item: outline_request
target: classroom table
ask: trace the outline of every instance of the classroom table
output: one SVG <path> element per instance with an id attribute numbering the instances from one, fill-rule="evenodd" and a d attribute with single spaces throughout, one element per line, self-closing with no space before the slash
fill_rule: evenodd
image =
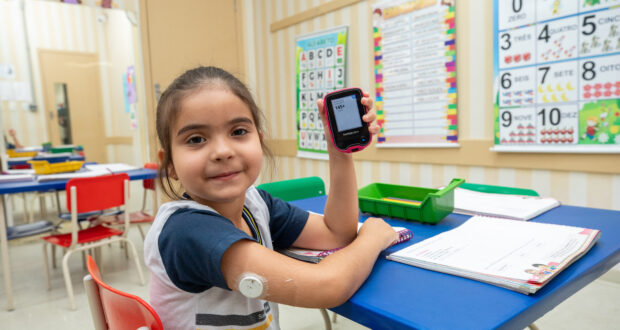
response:
<path id="1" fill-rule="evenodd" d="M 529 221 L 576 226 L 602 230 L 600 238 L 588 253 L 560 273 L 535 294 L 528 295 L 474 280 L 415 267 L 386 259 L 387 254 L 456 227 L 468 219 L 465 215 L 451 214 L 435 225 L 384 218 L 390 225 L 409 228 L 415 234 L 410 241 L 389 248 L 381 254 L 365 283 L 347 302 L 330 310 L 373 329 L 404 329 L 409 328 L 432 329 L 523 329 L 620 262 L 620 211 L 568 206 L 562 205 Z M 326 195 L 290 202 L 303 209 L 323 213 Z M 359 221 L 363 221 L 370 215 L 362 214 Z"/>
<path id="2" fill-rule="evenodd" d="M 64 190 L 68 180 L 60 180 L 39 182 L 35 180 L 33 181 L 9 182 L 0 184 L 0 198 L 3 202 L 0 202 L 0 252 L 2 260 L 2 268 L 5 284 L 5 290 L 7 298 L 7 310 L 14 310 L 13 300 L 11 274 L 8 245 L 6 230 L 6 225 L 4 213 L 4 195 L 8 194 L 37 191 Z M 130 170 L 126 172 L 129 176 L 131 180 L 137 180 L 152 179 L 157 176 L 157 170 L 142 168 L 140 169 Z"/>

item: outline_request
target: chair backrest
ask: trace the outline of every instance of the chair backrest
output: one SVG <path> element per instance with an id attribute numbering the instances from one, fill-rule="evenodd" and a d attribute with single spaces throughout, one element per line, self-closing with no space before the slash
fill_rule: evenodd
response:
<path id="1" fill-rule="evenodd" d="M 102 281 L 99 270 L 93 258 L 89 255 L 87 258 L 87 267 L 90 275 L 88 275 L 84 278 L 84 282 L 96 330 L 104 329 L 135 330 L 142 327 L 148 327 L 148 329 L 155 330 L 163 329 L 162 323 L 159 317 L 153 308 L 140 297 L 123 292 L 113 288 Z"/>
<path id="2" fill-rule="evenodd" d="M 301 178 L 273 182 L 261 184 L 257 188 L 267 191 L 273 196 L 281 199 L 285 201 L 290 201 L 325 195 L 325 186 L 323 181 L 320 177 L 314 176 L 313 177 Z"/>
<path id="3" fill-rule="evenodd" d="M 144 180 L 143 181 L 143 185 L 144 189 L 155 190 L 155 180 L 153 179 L 146 179 Z M 159 167 L 157 163 L 153 163 L 147 162 L 149 163 L 145 163 L 144 168 L 149 169 L 158 170 Z"/>
<path id="4" fill-rule="evenodd" d="M 66 190 L 69 197 L 71 192 L 72 187 L 76 187 L 77 213 L 89 212 L 90 211 L 108 209 L 125 205 L 125 195 L 124 182 L 129 180 L 129 176 L 125 173 L 81 178 L 76 178 L 69 180 L 66 184 Z M 67 198 L 67 209 L 72 211 L 72 203 L 70 198 Z"/>

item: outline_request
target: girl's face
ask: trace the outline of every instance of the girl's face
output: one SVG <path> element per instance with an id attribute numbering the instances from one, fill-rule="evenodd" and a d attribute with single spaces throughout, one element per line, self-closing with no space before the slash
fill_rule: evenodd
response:
<path id="1" fill-rule="evenodd" d="M 261 137 L 256 127 L 249 107 L 231 92 L 223 88 L 204 88 L 188 95 L 181 102 L 179 113 L 171 128 L 171 147 L 173 167 L 170 171 L 172 177 L 178 179 L 192 199 L 203 204 L 212 206 L 245 198 L 245 191 L 258 177 L 262 163 Z"/>

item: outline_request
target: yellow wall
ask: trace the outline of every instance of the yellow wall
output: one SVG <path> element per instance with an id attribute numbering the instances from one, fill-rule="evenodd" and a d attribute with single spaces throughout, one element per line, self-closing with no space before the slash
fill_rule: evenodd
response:
<path id="1" fill-rule="evenodd" d="M 435 187 L 447 184 L 452 177 L 461 177 L 470 182 L 511 186 L 534 189 L 542 195 L 554 197 L 567 204 L 620 210 L 620 155 L 556 154 L 511 154 L 491 152 L 493 129 L 492 94 L 492 0 L 478 1 L 458 1 L 456 11 L 459 142 L 462 148 L 449 150 L 425 149 L 393 149 L 389 150 L 372 148 L 355 156 L 358 186 L 378 182 Z M 336 0 L 331 1 L 323 0 L 303 1 L 287 0 L 256 1 L 244 0 L 243 5 L 245 69 L 248 84 L 254 90 L 259 104 L 266 114 L 270 143 L 277 155 L 277 167 L 273 180 L 319 175 L 328 183 L 328 167 L 326 161 L 295 158 L 295 38 L 299 35 L 342 25 L 349 25 L 349 47 L 348 70 L 350 86 L 358 86 L 374 95 L 371 29 L 371 13 L 372 1 Z M 330 7 L 343 6 L 325 14 L 312 15 Z M 300 17 L 302 21 L 283 28 L 278 28 Z M 264 181 L 271 179 L 265 175 Z"/>

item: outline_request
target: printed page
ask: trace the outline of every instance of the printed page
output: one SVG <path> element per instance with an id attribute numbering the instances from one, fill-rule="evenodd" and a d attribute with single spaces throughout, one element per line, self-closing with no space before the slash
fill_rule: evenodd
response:
<path id="1" fill-rule="evenodd" d="M 102 170 L 94 170 L 92 171 L 84 171 L 68 173 L 53 174 L 43 175 L 38 175 L 37 180 L 41 182 L 43 181 L 64 180 L 68 180 L 73 178 L 90 177 L 106 175 L 110 175 L 110 172 Z"/>
<path id="2" fill-rule="evenodd" d="M 8 174 L 4 175 L 0 175 L 0 183 L 11 182 L 30 181 L 34 180 L 34 175 L 30 174 Z"/>
<path id="3" fill-rule="evenodd" d="M 137 169 L 137 167 L 130 165 L 122 163 L 111 163 L 107 164 L 94 164 L 84 166 L 90 171 L 107 171 L 111 173 L 119 173 Z"/>
<path id="4" fill-rule="evenodd" d="M 512 195 L 488 193 L 483 193 L 461 188 L 456 188 L 454 198 L 454 212 L 457 213 L 487 215 L 522 220 L 528 220 L 548 210 L 560 205 L 559 201 L 552 198 L 545 198 L 533 196 Z"/>
<path id="5" fill-rule="evenodd" d="M 428 265 L 446 266 L 484 274 L 538 283 L 544 282 L 570 262 L 578 253 L 582 251 L 596 238 L 598 231 L 589 229 L 531 222 L 522 222 L 504 219 L 474 216 L 462 225 L 452 230 L 433 237 L 392 254 L 390 256 L 419 261 Z"/>

